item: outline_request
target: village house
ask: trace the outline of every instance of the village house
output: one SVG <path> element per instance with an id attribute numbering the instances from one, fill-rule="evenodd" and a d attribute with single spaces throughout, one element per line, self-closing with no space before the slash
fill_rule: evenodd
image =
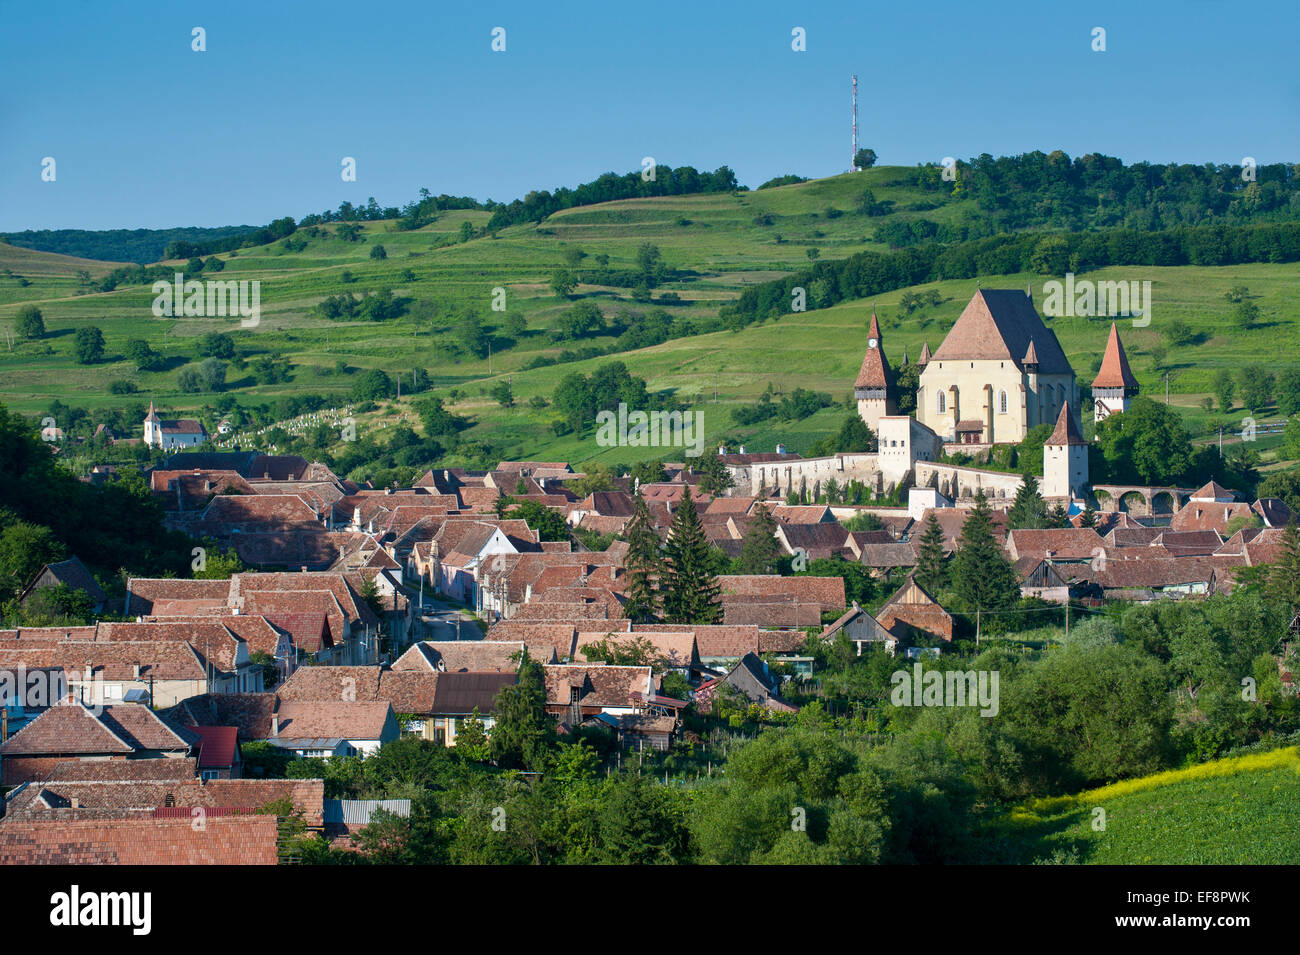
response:
<path id="1" fill-rule="evenodd" d="M 73 760 L 121 760 L 189 757 L 200 738 L 191 731 L 168 722 L 146 705 L 131 703 L 89 707 L 77 700 L 68 700 L 50 708 L 0 744 L 0 784 L 8 786 L 44 778 L 57 764 Z"/>
<path id="2" fill-rule="evenodd" d="M 875 616 L 880 625 L 893 634 L 903 643 L 915 643 L 921 637 L 951 642 L 953 638 L 953 617 L 910 575 L 903 585 L 877 612 Z"/>
<path id="3" fill-rule="evenodd" d="M 90 572 L 78 558 L 74 556 L 66 560 L 45 565 L 36 576 L 19 595 L 19 603 L 25 605 L 34 594 L 43 589 L 65 585 L 73 590 L 82 592 L 90 599 L 92 612 L 98 615 L 104 608 L 107 597 Z"/>
<path id="4" fill-rule="evenodd" d="M 579 726 L 587 719 L 601 713 L 617 716 L 638 713 L 643 708 L 634 694 L 653 695 L 657 690 L 650 666 L 574 665 L 549 665 L 543 667 L 546 695 L 546 711 L 571 728 Z"/>
<path id="5" fill-rule="evenodd" d="M 299 757 L 371 756 L 385 743 L 398 738 L 400 731 L 391 706 L 387 703 L 324 701 L 291 702 L 282 700 L 271 717 L 270 733 L 265 740 L 272 745 L 289 750 Z M 294 674 L 308 672 L 310 668 L 302 668 Z"/>
<path id="6" fill-rule="evenodd" d="M 855 645 L 858 657 L 862 655 L 864 649 L 873 646 L 881 646 L 892 656 L 900 640 L 894 633 L 882 626 L 878 620 L 862 608 L 855 600 L 847 612 L 823 630 L 819 637 L 825 642 L 833 640 L 842 635 Z"/>

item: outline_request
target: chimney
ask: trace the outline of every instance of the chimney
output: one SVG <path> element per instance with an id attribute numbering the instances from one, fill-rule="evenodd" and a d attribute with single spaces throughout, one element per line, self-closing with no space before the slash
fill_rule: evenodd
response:
<path id="1" fill-rule="evenodd" d="M 141 665 L 137 662 L 133 664 L 133 679 L 138 680 L 140 679 Z"/>
<path id="2" fill-rule="evenodd" d="M 271 735 L 274 737 L 279 735 L 279 722 L 278 715 L 273 714 L 271 718 Z"/>
<path id="3" fill-rule="evenodd" d="M 79 797 L 75 796 L 70 797 L 70 808 L 75 809 L 80 809 L 80 802 Z"/>

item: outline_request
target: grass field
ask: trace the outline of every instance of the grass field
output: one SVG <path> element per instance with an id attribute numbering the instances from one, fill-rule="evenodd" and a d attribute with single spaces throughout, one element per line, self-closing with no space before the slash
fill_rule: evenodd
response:
<path id="1" fill-rule="evenodd" d="M 592 438 L 555 437 L 548 427 L 555 412 L 526 406 L 572 371 L 587 373 L 610 357 L 524 370 L 537 355 L 614 341 L 608 336 L 556 345 L 549 334 L 558 316 L 580 299 L 597 302 L 609 317 L 659 306 L 632 301 L 630 290 L 582 285 L 571 300 L 557 299 L 547 284 L 570 248 L 608 257 L 610 268 L 634 268 L 638 245 L 653 242 L 677 277 L 654 292 L 676 292 L 682 302 L 665 306 L 676 319 L 711 318 L 746 286 L 807 266 L 810 247 L 828 259 L 883 247 L 870 239 L 880 223 L 920 216 L 941 223 L 958 217 L 958 206 L 905 186 L 903 168 L 885 168 L 760 191 L 621 201 L 563 211 L 538 225 L 521 225 L 463 243 L 457 240 L 463 221 L 482 228 L 488 212 L 448 212 L 421 231 L 397 232 L 389 222 L 365 223 L 362 242 L 345 242 L 327 229 L 296 252 L 275 244 L 225 254 L 220 280 L 259 279 L 263 316 L 257 329 L 240 329 L 237 319 L 155 319 L 150 287 L 138 286 L 101 294 L 85 287 L 76 273 L 104 274 L 108 265 L 0 245 L 0 325 L 7 325 L 21 304 L 35 302 L 44 313 L 48 336 L 0 352 L 0 402 L 26 414 L 45 410 L 54 400 L 91 409 L 125 403 L 108 390 L 117 378 L 134 381 L 142 398 L 179 411 L 201 411 L 213 396 L 181 394 L 176 371 L 194 356 L 194 338 L 212 330 L 230 332 L 245 355 L 279 352 L 295 364 L 291 382 L 257 386 L 249 374 L 230 368 L 227 389 L 246 405 L 293 393 L 347 394 L 351 380 L 334 372 L 339 360 L 356 369 L 383 368 L 393 376 L 419 366 L 431 372 L 437 394 L 461 393 L 452 408 L 477 420 L 469 436 L 505 444 L 520 456 L 608 463 L 648 456 L 645 449 L 601 449 Z M 886 352 L 896 367 L 905 351 L 913 361 L 925 339 L 935 349 L 975 289 L 973 280 L 935 283 L 943 304 L 903 313 L 900 291 L 727 332 L 680 338 L 617 356 L 654 389 L 692 401 L 704 414 L 707 444 L 741 441 L 751 450 L 771 450 L 779 440 L 797 451 L 839 428 L 845 410 L 831 408 L 801 422 L 736 429 L 728 412 L 739 403 L 751 401 L 770 383 L 778 392 L 807 387 L 846 400 L 859 367 L 873 305 L 881 318 Z M 1199 408 L 1218 369 L 1257 365 L 1275 372 L 1294 364 L 1300 338 L 1300 264 L 1228 267 L 1114 268 L 1086 276 L 1153 281 L 1152 326 L 1121 329 L 1132 364 L 1146 394 L 1164 396 L 1164 379 L 1153 371 L 1150 354 L 1165 323 L 1182 319 L 1197 333 L 1197 344 L 1170 351 L 1170 401 L 1186 412 L 1190 430 L 1205 436 L 1222 422 L 1237 431 L 1245 411 L 1223 416 Z M 383 323 L 325 321 L 311 311 L 327 295 L 385 289 L 411 301 L 408 314 Z M 1107 321 L 1056 318 L 1052 323 L 1083 385 L 1090 382 L 1105 342 Z M 491 361 L 454 356 L 451 308 L 474 310 L 497 336 Z M 75 331 L 86 324 L 101 327 L 108 341 L 106 362 L 77 366 L 71 357 Z M 1225 291 L 1244 283 L 1263 312 L 1262 325 L 1247 332 L 1233 327 Z M 121 357 L 126 341 L 142 337 L 169 360 L 163 371 L 141 373 Z M 500 332 L 503 315 L 490 310 L 492 289 L 506 288 L 508 310 L 525 316 L 530 331 L 511 346 Z M 856 212 L 857 197 L 868 187 L 899 211 L 874 219 Z M 1041 304 L 1043 275 L 999 276 L 984 284 L 1032 289 Z M 502 377 L 513 385 L 517 406 L 502 409 L 485 394 Z M 370 259 L 374 244 L 385 246 L 387 259 Z"/>
<path id="2" fill-rule="evenodd" d="M 1091 864 L 1300 864 L 1300 831 L 1294 823 L 1300 812 L 1300 753 L 1295 746 L 1270 752 L 1230 758 L 1119 783 L 1070 796 L 1035 800 L 1009 814 L 997 827 L 1003 846 L 1041 860 L 1074 861 Z"/>

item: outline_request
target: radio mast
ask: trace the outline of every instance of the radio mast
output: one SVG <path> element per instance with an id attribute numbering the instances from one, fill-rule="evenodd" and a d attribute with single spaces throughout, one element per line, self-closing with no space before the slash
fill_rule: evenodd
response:
<path id="1" fill-rule="evenodd" d="M 852 74 L 852 149 L 850 167 L 850 171 L 859 171 L 856 162 L 856 158 L 858 151 L 858 120 L 857 97 L 857 89 L 858 83 L 856 74 Z"/>

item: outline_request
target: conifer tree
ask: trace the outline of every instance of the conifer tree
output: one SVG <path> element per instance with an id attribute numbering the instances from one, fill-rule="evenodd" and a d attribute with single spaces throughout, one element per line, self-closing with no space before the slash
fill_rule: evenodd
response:
<path id="1" fill-rule="evenodd" d="M 673 517 L 665 549 L 666 562 L 662 592 L 664 613 L 669 622 L 706 624 L 718 622 L 721 608 L 717 601 L 720 589 L 713 571 L 709 545 L 688 485 Z"/>
<path id="2" fill-rule="evenodd" d="M 639 493 L 635 495 L 634 513 L 625 530 L 629 546 L 626 561 L 628 580 L 628 601 L 625 608 L 628 619 L 638 623 L 655 622 L 661 613 L 661 595 L 658 588 L 664 577 L 664 564 L 660 549 L 661 542 L 654 528 L 650 513 L 643 497 Z"/>
<path id="3" fill-rule="evenodd" d="M 1080 526 L 1096 529 L 1097 521 L 1097 517 L 1096 512 L 1089 503 L 1084 508 L 1080 516 Z"/>
<path id="4" fill-rule="evenodd" d="M 1294 518 L 1286 527 L 1282 535 L 1280 553 L 1269 569 L 1267 580 L 1267 592 L 1270 598 L 1279 602 L 1287 612 L 1287 624 L 1291 622 L 1300 611 L 1300 528 Z"/>
<path id="5" fill-rule="evenodd" d="M 776 574 L 780 552 L 775 536 L 777 527 L 775 520 L 766 506 L 759 503 L 754 518 L 744 535 L 736 572 L 743 574 Z"/>
<path id="6" fill-rule="evenodd" d="M 1019 587 L 1014 571 L 994 536 L 990 507 L 982 490 L 976 494 L 976 503 L 964 522 L 957 551 L 952 564 L 953 585 L 959 599 L 969 611 L 989 611 L 1009 608 L 1019 598 Z"/>
<path id="7" fill-rule="evenodd" d="M 1067 507 L 1062 503 L 1057 502 L 1048 512 L 1048 527 L 1055 528 L 1066 528 L 1071 526 Z"/>
<path id="8" fill-rule="evenodd" d="M 520 768 L 537 770 L 542 767 L 553 732 L 553 722 L 545 713 L 546 695 L 542 666 L 530 660 L 525 649 L 521 660 L 517 684 L 502 687 L 495 700 L 496 722 L 489 739 L 490 752 L 494 761 L 503 768 Z"/>
<path id="9" fill-rule="evenodd" d="M 925 529 L 921 538 L 914 578 L 925 590 L 933 594 L 948 584 L 948 566 L 945 554 L 943 531 L 935 515 L 931 513 L 927 519 Z"/>
<path id="10" fill-rule="evenodd" d="M 1013 503 L 1008 512 L 1008 529 L 1038 529 L 1050 526 L 1047 506 L 1039 490 L 1038 482 L 1033 474 L 1025 473 L 1022 477 L 1022 482 L 1018 489 Z"/>

